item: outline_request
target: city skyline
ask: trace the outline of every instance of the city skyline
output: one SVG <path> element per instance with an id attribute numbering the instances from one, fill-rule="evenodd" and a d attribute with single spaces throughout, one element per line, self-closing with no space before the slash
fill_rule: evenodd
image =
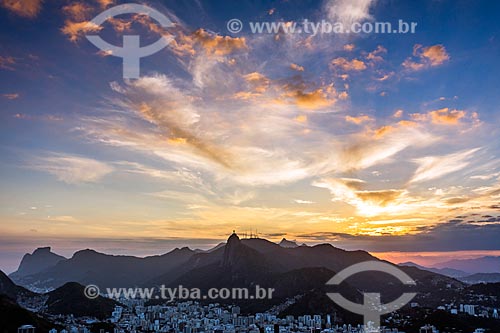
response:
<path id="1" fill-rule="evenodd" d="M 145 16 L 109 19 L 102 29 L 87 23 L 100 12 L 122 2 L 108 0 L 55 3 L 32 0 L 21 6 L 15 1 L 2 0 L 0 10 L 0 73 L 1 143 L 0 270 L 14 270 L 23 255 L 42 245 L 67 256 L 84 247 L 104 252 L 140 256 L 165 253 L 176 247 L 209 248 L 226 239 L 234 228 L 240 233 L 256 229 L 262 237 L 277 241 L 284 237 L 305 244 L 331 243 L 341 248 L 366 250 L 385 259 L 430 262 L 437 257 L 461 258 L 500 254 L 500 164 L 498 90 L 500 84 L 498 4 L 490 1 L 465 2 L 435 1 L 412 3 L 359 0 L 312 1 L 305 3 L 273 2 L 258 5 L 251 2 L 151 2 L 147 4 L 167 16 L 175 26 L 164 30 Z M 363 34 L 251 33 L 251 22 L 303 22 L 304 18 L 311 22 L 417 22 L 415 34 Z M 128 81 L 122 79 L 122 60 L 98 49 L 84 38 L 91 32 L 119 45 L 124 34 L 138 33 L 149 43 L 164 35 L 174 38 L 165 49 L 141 60 L 141 78 Z M 243 24 L 241 32 L 228 31 L 227 21 L 238 18 Z"/>

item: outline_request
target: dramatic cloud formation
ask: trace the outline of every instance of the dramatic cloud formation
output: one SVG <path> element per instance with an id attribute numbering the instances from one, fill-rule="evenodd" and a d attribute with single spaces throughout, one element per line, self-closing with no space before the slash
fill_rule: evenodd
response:
<path id="1" fill-rule="evenodd" d="M 248 27 L 237 34 L 228 34 L 223 16 L 195 1 L 180 5 L 154 1 L 147 3 L 169 17 L 176 25 L 166 30 L 145 15 L 109 18 L 101 28 L 88 23 L 94 16 L 118 2 L 109 0 L 66 1 L 60 6 L 45 6 L 38 20 L 25 20 L 10 14 L 6 24 L 41 22 L 40 36 L 53 38 L 54 43 L 32 41 L 36 55 L 18 53 L 25 45 L 17 42 L 0 57 L 0 73 L 12 84 L 0 94 L 5 125 L 4 163 L 0 163 L 6 187 L 16 195 L 7 196 L 5 219 L 13 222 L 1 224 L 1 235 L 25 235 L 28 225 L 40 240 L 52 239 L 64 227 L 66 237 L 77 235 L 97 243 L 99 238 L 138 239 L 138 245 L 150 241 L 160 247 L 176 238 L 191 241 L 197 237 L 217 242 L 233 230 L 259 229 L 271 237 L 284 237 L 310 242 L 339 241 L 373 249 L 415 249 L 410 240 L 424 247 L 426 236 L 443 241 L 452 229 L 495 232 L 500 190 L 500 171 L 495 92 L 484 87 L 495 81 L 472 78 L 472 71 L 459 72 L 465 61 L 494 68 L 497 60 L 482 64 L 451 39 L 431 38 L 444 44 L 415 45 L 412 55 L 408 49 L 408 39 L 389 34 L 328 34 L 250 33 Z M 349 24 L 373 19 L 374 14 L 388 15 L 374 0 L 330 0 L 315 4 L 293 4 L 297 17 L 282 9 L 290 5 L 285 2 L 270 6 L 255 5 L 255 16 L 290 24 L 305 17 Z M 87 33 L 99 34 L 118 45 L 124 34 L 139 34 L 144 45 L 165 35 L 173 38 L 166 48 L 141 62 L 141 78 L 123 81 L 121 60 L 92 46 L 83 36 Z M 453 225 L 450 221 L 461 215 L 471 217 Z M 455 77 L 458 72 L 464 79 L 450 81 L 445 78 Z M 492 215 L 488 218 L 472 218 L 473 214 Z M 199 14 L 194 17 L 185 14 L 194 10 Z M 48 191 L 37 189 L 42 182 Z M 57 150 L 74 153 L 46 153 Z M 54 35 L 54 24 L 61 32 Z M 454 247 L 443 243 L 442 249 Z M 66 68 L 54 71 L 55 65 Z"/>

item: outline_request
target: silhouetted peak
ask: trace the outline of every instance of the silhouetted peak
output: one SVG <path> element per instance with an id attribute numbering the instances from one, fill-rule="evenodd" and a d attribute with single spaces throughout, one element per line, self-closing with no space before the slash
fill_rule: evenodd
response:
<path id="1" fill-rule="evenodd" d="M 73 258 L 80 258 L 89 257 L 97 255 L 105 255 L 103 254 L 91 249 L 84 249 L 86 250 L 81 250 L 76 252 L 73 254 Z"/>
<path id="2" fill-rule="evenodd" d="M 220 243 L 214 247 L 206 251 L 206 252 L 210 253 L 219 249 L 225 247 L 226 243 L 224 242 L 222 242 Z"/>
<path id="3" fill-rule="evenodd" d="M 239 243 L 240 241 L 240 239 L 238 235 L 233 231 L 233 232 L 230 236 L 227 241 L 227 245 L 232 244 L 230 243 L 235 242 Z"/>
<path id="4" fill-rule="evenodd" d="M 241 240 L 242 244 L 247 246 L 261 253 L 268 253 L 273 251 L 280 247 L 279 245 L 275 243 L 262 238 L 249 238 L 245 239 L 245 238 Z"/>
<path id="5" fill-rule="evenodd" d="M 176 253 L 180 254 L 185 253 L 193 253 L 194 251 L 190 249 L 190 248 L 186 246 L 187 247 L 177 248 L 176 248 L 169 252 L 169 254 L 173 254 Z"/>
<path id="6" fill-rule="evenodd" d="M 57 290 L 55 291 L 70 290 L 80 290 L 85 288 L 80 284 L 76 282 L 68 282 L 66 283 L 60 287 L 54 290 Z"/>
<path id="7" fill-rule="evenodd" d="M 223 262 L 223 266 L 228 266 L 232 265 L 235 261 L 237 256 L 238 249 L 239 249 L 241 245 L 241 241 L 237 234 L 233 231 L 233 232 L 228 239 L 224 249 Z"/>
<path id="8" fill-rule="evenodd" d="M 13 283 L 10 279 L 4 272 L 0 270 L 0 283 L 4 283 L 5 282 L 10 283 L 14 284 Z"/>
<path id="9" fill-rule="evenodd" d="M 0 272 L 0 294 L 4 294 L 14 299 L 16 299 L 17 295 L 17 287 L 14 283 L 6 274 L 1 271 Z"/>
<path id="10" fill-rule="evenodd" d="M 288 248 L 295 248 L 299 246 L 293 241 L 290 241 L 285 238 L 283 238 L 279 244 L 281 247 Z"/>
<path id="11" fill-rule="evenodd" d="M 44 254 L 51 253 L 51 247 L 40 247 L 36 249 L 33 253 L 33 255 L 40 254 Z"/>
<path id="12" fill-rule="evenodd" d="M 399 266 L 407 266 L 420 267 L 418 266 L 423 267 L 413 262 L 409 261 L 406 262 L 398 263 Z"/>
<path id="13" fill-rule="evenodd" d="M 25 276 L 37 273 L 42 271 L 56 264 L 60 261 L 67 259 L 50 251 L 52 247 L 39 247 L 30 254 L 28 253 L 24 255 L 17 271 L 11 275 L 14 277 L 18 277 Z"/>

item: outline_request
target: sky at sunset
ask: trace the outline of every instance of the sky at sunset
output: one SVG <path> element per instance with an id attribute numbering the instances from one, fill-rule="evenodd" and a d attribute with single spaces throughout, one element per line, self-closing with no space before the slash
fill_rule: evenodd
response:
<path id="1" fill-rule="evenodd" d="M 0 0 L 0 269 L 13 272 L 23 254 L 41 246 L 52 246 L 55 251 L 69 257 L 76 249 L 93 248 L 107 253 L 144 255 L 164 253 L 179 245 L 206 249 L 226 239 L 233 229 L 240 233 L 258 230 L 259 236 L 278 242 L 282 237 L 309 244 L 328 242 L 346 249 L 364 249 L 397 261 L 437 262 L 437 258 L 500 253 L 500 20 L 500 1 L 412 1 L 370 0 L 280 1 L 153 1 L 143 2 L 167 16 L 175 25 L 165 29 L 144 15 L 113 17 L 100 27 L 88 23 L 95 15 L 119 3 L 112 0 L 71 1 Z M 415 34 L 322 34 L 250 33 L 249 22 L 289 22 L 305 20 L 349 23 L 404 20 L 418 23 Z M 97 34 L 118 46 L 124 34 L 140 34 L 144 46 L 163 36 L 174 38 L 165 49 L 141 60 L 141 78 L 129 80 L 122 79 L 122 59 L 97 49 L 84 35 Z M 229 33 L 225 22 L 236 17 L 245 25 L 240 33 Z"/>

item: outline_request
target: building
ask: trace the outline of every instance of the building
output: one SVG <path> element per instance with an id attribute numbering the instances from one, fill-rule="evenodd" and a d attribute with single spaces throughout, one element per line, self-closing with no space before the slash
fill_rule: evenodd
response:
<path id="1" fill-rule="evenodd" d="M 475 314 L 475 305 L 471 305 L 467 304 L 463 306 L 463 312 L 464 312 L 470 315 L 474 316 Z"/>
<path id="2" fill-rule="evenodd" d="M 426 326 L 422 326 L 419 330 L 419 333 L 439 333 L 439 332 L 434 326 L 428 325 L 424 325 Z"/>
<path id="3" fill-rule="evenodd" d="M 35 333 L 36 328 L 34 326 L 30 325 L 23 325 L 17 329 L 17 333 Z"/>

